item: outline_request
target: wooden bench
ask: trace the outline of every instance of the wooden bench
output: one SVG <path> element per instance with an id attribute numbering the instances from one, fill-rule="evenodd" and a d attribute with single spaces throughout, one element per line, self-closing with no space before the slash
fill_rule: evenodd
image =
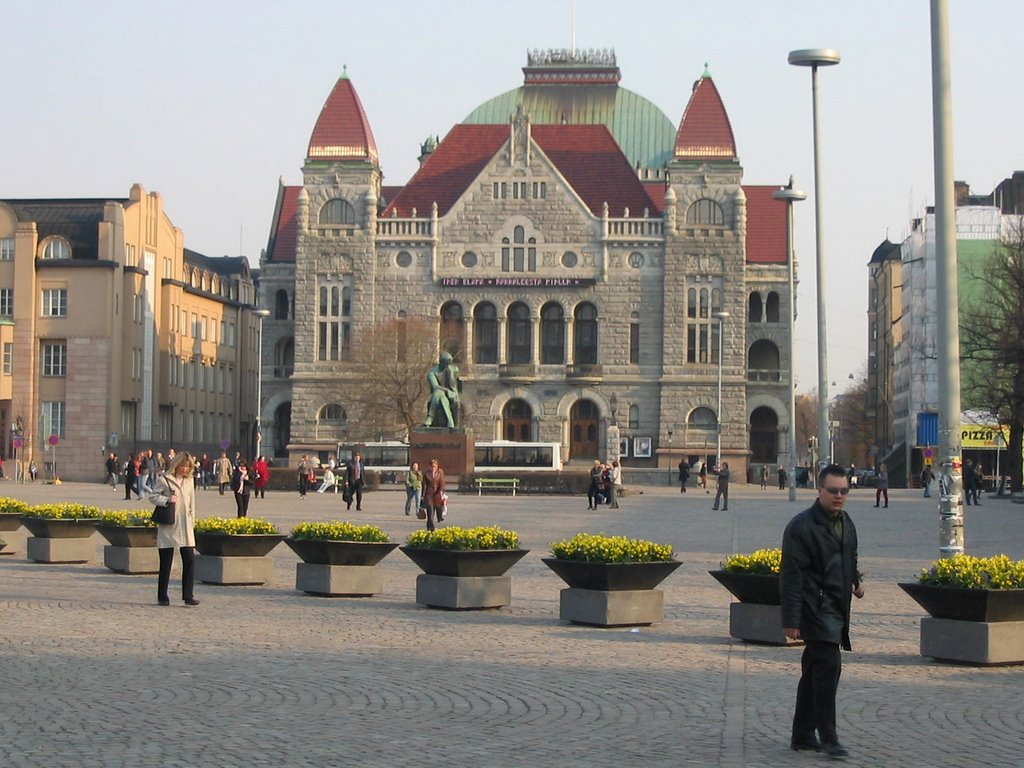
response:
<path id="1" fill-rule="evenodd" d="M 511 490 L 513 497 L 516 496 L 519 480 L 518 478 L 476 478 L 476 484 L 478 491 L 478 496 L 482 495 L 483 490 L 487 489 L 502 490 Z"/>

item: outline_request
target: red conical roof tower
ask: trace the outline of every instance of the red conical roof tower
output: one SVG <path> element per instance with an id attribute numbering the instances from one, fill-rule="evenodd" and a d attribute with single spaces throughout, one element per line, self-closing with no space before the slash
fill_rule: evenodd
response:
<path id="1" fill-rule="evenodd" d="M 372 131 L 358 95 L 344 70 L 322 108 L 312 133 L 307 152 L 307 161 L 369 161 L 377 165 L 378 157 Z"/>
<path id="2" fill-rule="evenodd" d="M 678 160 L 737 160 L 737 155 L 734 138 L 729 119 L 720 96 L 706 68 L 701 78 L 694 83 L 693 90 L 679 127 L 674 148 L 674 157 Z"/>

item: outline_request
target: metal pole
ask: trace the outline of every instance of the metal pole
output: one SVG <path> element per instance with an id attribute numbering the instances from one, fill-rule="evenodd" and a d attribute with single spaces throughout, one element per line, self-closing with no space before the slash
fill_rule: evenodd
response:
<path id="1" fill-rule="evenodd" d="M 715 467 L 720 469 L 722 461 L 722 428 L 723 420 L 722 416 L 723 396 L 723 361 L 725 340 L 724 335 L 724 321 L 730 317 L 730 313 L 723 311 L 713 313 L 713 318 L 718 320 L 719 332 L 719 351 L 717 393 L 717 423 L 716 446 L 716 456 Z"/>
<path id="2" fill-rule="evenodd" d="M 821 179 L 821 158 L 818 99 L 818 67 L 838 64 L 840 60 L 839 52 L 829 49 L 811 49 L 790 52 L 788 59 L 790 64 L 811 67 L 813 135 L 816 254 L 818 379 L 818 438 L 819 454 L 827 449 L 831 454 L 827 411 L 828 397 L 827 331 L 826 324 L 824 239 L 823 230 L 823 199 Z M 832 458 L 830 454 L 824 463 L 831 463 Z"/>
<path id="3" fill-rule="evenodd" d="M 948 0 L 931 0 L 931 33 L 935 200 L 937 309 L 936 345 L 938 353 L 939 435 L 943 477 L 940 487 L 939 503 L 940 523 L 939 552 L 943 558 L 964 552 L 965 542 L 960 469 L 960 380 L 958 296 L 955 207 L 953 169 L 951 101 L 949 55 Z"/>
<path id="4" fill-rule="evenodd" d="M 673 432 L 672 428 L 667 430 L 668 440 L 668 485 L 671 486 L 672 484 L 672 438 Z"/>
<path id="5" fill-rule="evenodd" d="M 790 177 L 788 186 L 773 193 L 773 198 L 785 201 L 787 208 L 788 293 L 789 291 L 790 310 L 788 314 L 789 354 L 790 358 L 788 384 L 789 388 L 788 403 L 789 410 L 788 429 L 788 462 L 790 469 L 788 498 L 792 503 L 797 500 L 796 485 L 797 448 L 796 443 L 796 351 L 795 332 L 796 310 L 795 276 L 796 266 L 795 256 L 794 203 L 806 199 L 806 193 L 794 188 L 794 178 Z"/>
<path id="6" fill-rule="evenodd" d="M 266 309 L 260 309 L 253 312 L 259 319 L 259 325 L 257 383 L 257 398 L 255 424 L 255 440 L 254 455 L 251 457 L 254 462 L 260 456 L 261 433 L 262 391 L 263 334 L 263 320 L 270 315 L 270 311 Z"/>

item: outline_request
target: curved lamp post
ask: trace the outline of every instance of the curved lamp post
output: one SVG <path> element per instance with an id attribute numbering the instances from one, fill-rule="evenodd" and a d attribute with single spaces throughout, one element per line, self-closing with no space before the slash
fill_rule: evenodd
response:
<path id="1" fill-rule="evenodd" d="M 789 487 L 789 501 L 796 501 L 796 417 L 795 368 L 796 354 L 795 331 L 796 307 L 795 276 L 795 248 L 793 204 L 806 199 L 806 193 L 795 188 L 793 179 L 791 176 L 788 185 L 783 188 L 773 192 L 773 198 L 785 202 L 787 207 L 788 276 L 790 309 L 788 316 L 789 350 L 789 385 L 788 406 L 789 410 L 788 433 L 788 463 L 790 468 Z"/>
<path id="2" fill-rule="evenodd" d="M 830 445 L 827 408 L 828 388 L 828 377 L 825 290 L 825 268 L 823 239 L 823 202 L 822 197 L 817 72 L 819 67 L 836 65 L 841 61 L 840 53 L 831 49 L 804 49 L 791 51 L 788 56 L 789 65 L 811 67 L 812 93 L 814 173 L 815 220 L 816 238 L 817 332 L 818 364 L 818 443 L 821 451 Z M 826 463 L 833 460 L 830 454 Z"/>

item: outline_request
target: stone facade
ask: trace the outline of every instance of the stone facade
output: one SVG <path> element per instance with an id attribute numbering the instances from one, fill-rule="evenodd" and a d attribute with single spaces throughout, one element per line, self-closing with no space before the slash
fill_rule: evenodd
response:
<path id="1" fill-rule="evenodd" d="M 404 188 L 384 188 L 368 122 L 333 145 L 359 146 L 360 152 L 329 158 L 311 151 L 331 112 L 366 117 L 346 77 L 339 82 L 320 115 L 299 188 L 281 186 L 268 248 L 261 263 L 261 298 L 270 312 L 294 302 L 294 317 L 273 316 L 267 323 L 264 372 L 271 370 L 294 338 L 294 374 L 266 377 L 263 422 L 274 427 L 275 448 L 294 462 L 302 453 L 332 451 L 336 441 L 361 442 L 380 438 L 363 430 L 349 405 L 360 382 L 359 341 L 388 319 L 413 316 L 451 317 L 461 341 L 455 350 L 463 381 L 467 420 L 478 441 L 508 438 L 560 443 L 571 466 L 586 466 L 594 457 L 606 458 L 606 433 L 614 418 L 628 443 L 627 466 L 673 466 L 684 454 L 691 461 L 714 461 L 721 360 L 722 448 L 736 478 L 746 477 L 747 464 L 785 462 L 789 367 L 788 284 L 784 204 L 771 200 L 770 187 L 744 187 L 727 117 L 707 73 L 694 88 L 667 168 L 633 168 L 602 125 L 534 125 L 521 110 L 505 126 L 459 124 L 424 159 L 419 173 Z M 342 321 L 350 343 L 337 360 L 325 359 L 322 290 L 342 288 Z M 324 225 L 321 217 L 340 199 L 349 223 Z M 651 456 L 634 456 L 634 438 L 650 438 Z M 711 119 L 706 136 L 690 126 L 696 112 Z M 277 423 L 290 404 L 290 425 Z M 320 415 L 344 413 L 341 423 Z"/>

